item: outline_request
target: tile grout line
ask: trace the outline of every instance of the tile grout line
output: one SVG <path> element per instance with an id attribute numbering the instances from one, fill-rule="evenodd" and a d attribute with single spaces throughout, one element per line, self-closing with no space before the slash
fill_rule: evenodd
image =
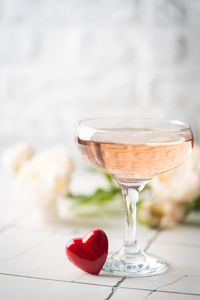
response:
<path id="1" fill-rule="evenodd" d="M 153 291 L 151 291 L 142 299 L 145 300 L 155 292 Z"/>
<path id="2" fill-rule="evenodd" d="M 167 293 L 174 294 L 187 295 L 200 296 L 200 294 L 192 293 L 185 293 L 173 291 L 163 291 L 165 290 L 161 291 L 159 291 L 159 290 L 155 292 L 160 293 Z"/>
<path id="3" fill-rule="evenodd" d="M 71 281 L 72 282 L 76 283 L 77 281 L 79 283 L 78 279 L 79 281 L 83 276 L 84 278 L 85 274 L 82 274 L 82 275 L 78 277 Z"/>
<path id="4" fill-rule="evenodd" d="M 137 288 L 125 287 L 121 287 L 121 289 L 135 290 L 148 291 L 151 293 L 155 292 L 164 293 L 173 293 L 177 294 L 190 295 L 200 295 L 200 292 L 199 294 L 195 293 L 182 292 L 174 291 L 161 290 L 153 289 Z M 148 296 L 147 294 L 146 298 Z"/>
<path id="5" fill-rule="evenodd" d="M 173 291 L 166 291 L 162 290 L 164 291 L 154 290 L 153 291 L 149 291 L 151 292 L 147 294 L 143 300 L 149 299 L 148 298 L 149 296 L 155 293 L 163 293 L 168 294 L 183 295 L 194 296 L 198 296 L 199 298 L 200 294 L 192 293 L 185 293 Z M 139 289 L 135 289 L 135 290 L 139 290 Z M 140 289 L 140 290 L 144 290 L 142 289 Z"/>
<path id="6" fill-rule="evenodd" d="M 188 275 L 184 275 L 178 278 L 172 282 L 167 283 L 156 288 L 156 292 L 157 291 L 162 288 L 172 285 L 177 282 L 181 280 L 186 277 L 188 277 Z"/>
<path id="7" fill-rule="evenodd" d="M 92 283 L 80 282 L 75 282 L 72 280 L 53 279 L 49 278 L 38 277 L 34 276 L 24 275 L 8 273 L 4 273 L 0 272 L 0 275 L 15 277 L 31 279 L 41 280 L 48 281 L 60 282 L 67 283 L 79 284 L 86 285 L 100 286 L 107 287 L 112 287 L 111 285 L 99 284 Z"/>
<path id="8" fill-rule="evenodd" d="M 112 287 L 111 285 L 100 284 L 81 282 L 75 282 L 72 280 L 53 279 L 49 278 L 36 277 L 32 276 L 15 274 L 9 273 L 0 273 L 0 275 L 15 277 L 31 279 L 41 280 L 58 282 L 69 283 L 79 284 L 88 285 L 100 286 L 107 287 L 111 287 L 114 289 L 115 287 L 115 289 L 114 293 L 110 294 L 105 300 L 107 300 L 111 299 L 111 297 L 121 285 L 122 283 L 126 278 L 127 277 L 124 277 L 120 280 L 118 282 L 115 286 Z M 122 289 L 137 290 L 149 291 L 150 292 L 143 300 L 147 299 L 148 295 L 149 297 L 153 292 L 164 293 L 179 294 L 184 295 L 190 295 L 199 296 L 200 294 L 192 293 L 184 293 L 172 291 L 161 291 L 156 289 L 152 290 L 148 289 L 136 288 L 122 287 Z M 177 281 L 183 278 L 183 277 L 180 278 L 176 280 Z M 170 283 L 173 284 L 174 282 Z M 186 276 L 185 274 L 184 278 Z"/>
<path id="9" fill-rule="evenodd" d="M 192 295 L 196 296 L 198 295 L 199 297 L 200 293 L 199 294 L 195 293 L 184 292 L 172 291 L 162 290 L 142 288 L 137 288 L 125 287 L 121 287 L 121 289 L 134 290 L 149 291 L 150 293 L 146 296 L 144 297 L 146 297 L 155 292 L 162 293 L 169 293 L 188 295 Z"/>
<path id="10" fill-rule="evenodd" d="M 156 233 L 154 235 L 149 241 L 147 245 L 144 250 L 146 252 L 155 240 L 156 240 L 160 233 L 160 231 L 156 231 Z"/>
<path id="11" fill-rule="evenodd" d="M 186 293 L 176 292 L 170 291 L 166 291 L 162 290 L 164 291 L 158 290 L 164 287 L 166 287 L 172 285 L 177 282 L 188 276 L 189 275 L 184 275 L 182 276 L 181 277 L 177 279 L 172 282 L 162 285 L 151 291 L 144 299 L 144 300 L 148 299 L 148 297 L 152 294 L 156 292 L 162 292 L 175 293 L 179 294 L 192 295 L 197 295 L 199 294 Z"/>
<path id="12" fill-rule="evenodd" d="M 58 279 L 45 278 L 33 276 L 25 275 L 16 274 L 10 273 L 0 272 L 0 275 L 15 277 L 25 278 L 29 279 L 44 280 L 49 281 L 64 282 L 73 282 L 71 281 L 70 281 Z"/>
<path id="13" fill-rule="evenodd" d="M 122 277 L 117 283 L 117 284 L 113 286 L 111 291 L 109 295 L 107 295 L 109 296 L 104 299 L 107 300 L 108 300 L 112 298 L 112 297 L 121 285 L 126 278 L 127 277 Z"/>

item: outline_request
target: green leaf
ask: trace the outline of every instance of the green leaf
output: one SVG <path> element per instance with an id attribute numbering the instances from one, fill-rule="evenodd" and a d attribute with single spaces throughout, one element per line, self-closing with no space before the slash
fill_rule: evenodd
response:
<path id="1" fill-rule="evenodd" d="M 192 211 L 196 211 L 200 210 L 200 196 L 191 201 L 187 203 L 187 212 L 186 214 L 190 213 Z"/>
<path id="2" fill-rule="evenodd" d="M 104 177 L 106 178 L 109 183 L 113 185 L 113 178 L 111 177 L 112 176 L 107 173 L 103 173 Z"/>
<path id="3" fill-rule="evenodd" d="M 109 201 L 113 199 L 115 195 L 119 193 L 119 189 L 118 188 L 114 188 L 107 190 L 100 188 L 99 188 L 95 190 L 93 194 L 89 195 L 84 195 L 80 194 L 76 195 L 77 194 L 68 193 L 67 197 L 75 200 L 76 202 L 76 204 L 93 204 L 102 203 L 106 201 Z"/>

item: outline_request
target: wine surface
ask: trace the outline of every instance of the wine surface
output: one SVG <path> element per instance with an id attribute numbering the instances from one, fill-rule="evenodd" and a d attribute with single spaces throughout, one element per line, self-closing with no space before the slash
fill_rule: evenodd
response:
<path id="1" fill-rule="evenodd" d="M 106 134 L 99 131 L 90 137 L 90 140 L 86 140 L 80 137 L 77 137 L 77 143 L 80 153 L 87 163 L 103 171 L 111 174 L 120 180 L 125 182 L 147 180 L 158 174 L 171 170 L 182 164 L 187 158 L 192 148 L 193 141 L 190 137 L 173 134 L 169 134 L 161 132 L 151 132 L 142 130 L 141 135 L 139 130 L 130 132 L 130 134 L 123 134 L 123 129 L 120 134 Z"/>

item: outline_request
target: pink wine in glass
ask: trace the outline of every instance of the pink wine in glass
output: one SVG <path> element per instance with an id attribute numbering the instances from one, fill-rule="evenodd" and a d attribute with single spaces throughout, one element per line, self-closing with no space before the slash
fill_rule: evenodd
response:
<path id="1" fill-rule="evenodd" d="M 143 118 L 98 118 L 81 121 L 77 127 L 76 138 L 76 143 L 79 151 L 84 160 L 89 164 L 113 176 L 121 187 L 125 205 L 125 230 L 123 246 L 120 249 L 109 255 L 102 269 L 103 272 L 113 275 L 136 277 L 154 275 L 164 272 L 167 268 L 167 263 L 163 260 L 142 250 L 137 246 L 136 233 L 136 204 L 138 200 L 138 194 L 143 188 L 147 182 L 157 175 L 175 168 L 185 162 L 191 152 L 193 145 L 193 136 L 191 128 L 188 125 L 178 121 L 162 120 Z"/>
<path id="2" fill-rule="evenodd" d="M 121 137 L 110 134 L 109 139 L 102 133 L 94 134 L 89 141 L 77 137 L 77 144 L 83 158 L 90 164 L 105 172 L 112 174 L 121 181 L 129 182 L 134 180 L 138 181 L 151 179 L 155 175 L 168 171 L 182 164 L 187 159 L 188 155 L 192 148 L 193 141 L 191 137 L 179 134 L 169 135 L 165 134 L 163 139 L 163 134 L 153 132 L 153 137 L 151 132 L 147 129 L 140 137 L 140 131 L 129 130 L 130 134 L 128 138 L 123 135 L 123 130 L 121 130 L 122 135 Z"/>

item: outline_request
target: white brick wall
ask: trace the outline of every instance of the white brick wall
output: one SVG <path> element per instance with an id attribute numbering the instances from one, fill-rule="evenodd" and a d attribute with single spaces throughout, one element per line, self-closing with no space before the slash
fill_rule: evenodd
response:
<path id="1" fill-rule="evenodd" d="M 21 138 L 27 139 L 39 145 L 45 145 L 64 141 L 72 148 L 75 124 L 79 119 L 93 116 L 126 115 L 138 115 L 155 116 L 184 119 L 190 122 L 195 127 L 199 118 L 200 108 L 200 0 L 194 0 L 78 0 L 0 0 L 0 130 L 1 148 Z"/>

